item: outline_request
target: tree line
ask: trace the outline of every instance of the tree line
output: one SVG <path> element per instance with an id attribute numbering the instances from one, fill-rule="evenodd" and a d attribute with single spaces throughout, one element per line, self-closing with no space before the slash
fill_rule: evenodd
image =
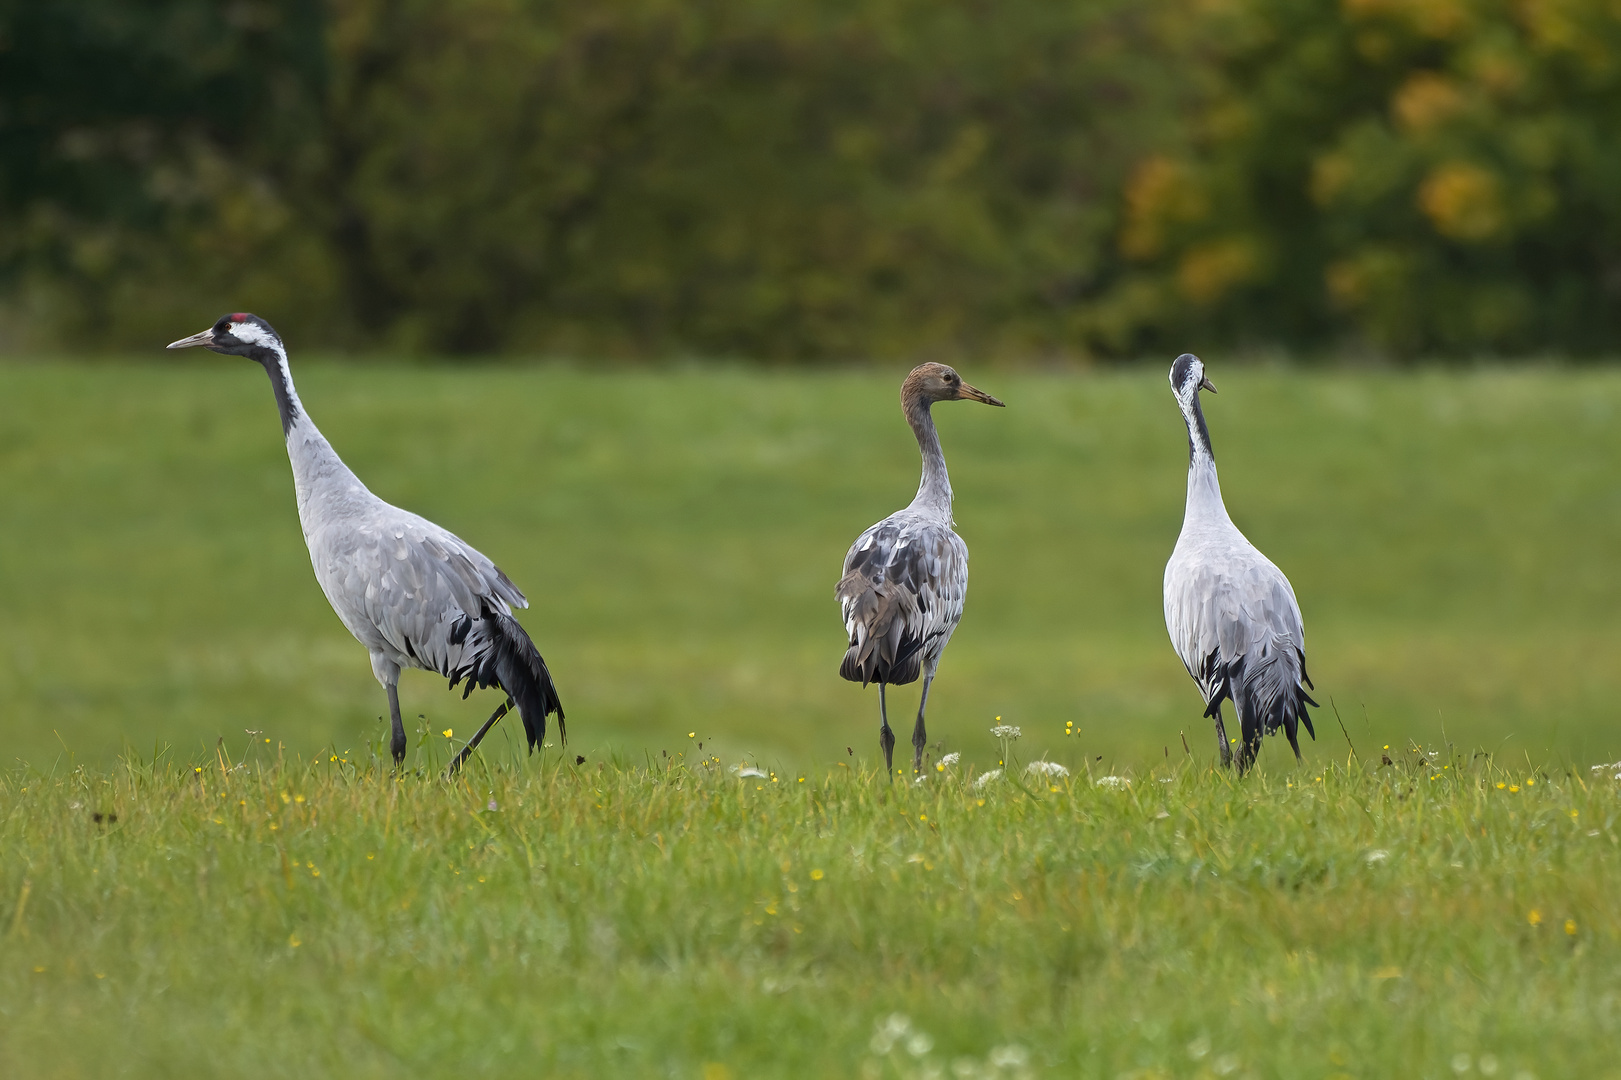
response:
<path id="1" fill-rule="evenodd" d="M 1123 357 L 1188 348 L 1239 347 L 1397 356 L 1607 352 L 1615 339 L 1621 275 L 1621 10 L 1608 0 L 687 0 L 0 0 L 0 347 L 141 348 L 225 310 L 254 309 L 307 346 L 430 353 L 737 357 L 760 361 L 936 357 Z"/>

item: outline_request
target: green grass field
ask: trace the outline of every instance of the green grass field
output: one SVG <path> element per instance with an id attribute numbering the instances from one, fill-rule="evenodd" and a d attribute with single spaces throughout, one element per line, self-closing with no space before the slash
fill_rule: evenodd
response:
<path id="1" fill-rule="evenodd" d="M 499 562 L 534 601 L 523 618 L 554 669 L 570 717 L 571 749 L 592 758 L 673 750 L 695 729 L 731 761 L 748 753 L 783 769 L 875 753 L 877 694 L 836 678 L 843 636 L 832 591 L 846 547 L 862 528 L 911 499 L 918 457 L 895 400 L 901 371 L 773 374 L 711 369 L 595 374 L 565 368 L 425 368 L 305 363 L 296 372 L 309 412 L 373 490 L 458 532 Z M 1233 368 L 1213 359 L 1209 416 L 1228 503 L 1241 528 L 1291 576 L 1303 608 L 1319 701 L 1334 700 L 1352 735 L 1369 744 L 1413 738 L 1583 761 L 1621 758 L 1621 544 L 1621 373 L 1553 370 L 1322 375 Z M 254 728 L 306 756 L 326 747 L 358 751 L 381 733 L 385 704 L 362 651 L 329 610 L 309 570 L 268 385 L 253 364 L 212 355 L 173 363 L 0 365 L 0 701 L 10 761 L 110 763 L 125 746 L 193 753 Z M 931 708 L 931 737 L 958 750 L 1000 714 L 1055 760 L 1139 761 L 1187 738 L 1200 755 L 1214 748 L 1195 690 L 1169 648 L 1161 618 L 1160 577 L 1180 523 L 1186 440 L 1161 370 L 1082 376 L 975 372 L 966 373 L 1010 403 L 1005 412 L 963 402 L 937 408 L 973 570 L 965 618 L 944 659 Z M 464 703 L 425 673 L 407 673 L 401 698 L 422 731 L 469 731 L 495 706 L 490 692 Z M 1343 737 L 1326 709 L 1307 761 L 1343 756 Z M 894 695 L 899 727 L 908 724 L 916 687 Z"/>
<path id="2" fill-rule="evenodd" d="M 1605 1076 L 1621 1023 L 1621 798 L 1589 765 L 1621 758 L 1620 372 L 1552 369 L 1313 374 L 1211 364 L 1210 423 L 1229 508 L 1296 585 L 1323 708 L 1302 767 L 1274 740 L 1242 782 L 1212 771 L 1211 729 L 1162 629 L 1159 579 L 1180 522 L 1186 442 L 1161 370 L 1085 375 L 963 370 L 1010 408 L 937 407 L 973 569 L 968 605 L 930 702 L 934 754 L 961 752 L 961 763 L 914 787 L 876 777 L 876 696 L 835 676 L 844 641 L 831 590 L 852 537 L 912 496 L 918 459 L 895 400 L 901 372 L 626 371 L 305 363 L 296 372 L 308 411 L 372 489 L 453 529 L 498 561 L 534 601 L 522 618 L 552 665 L 569 712 L 569 746 L 525 759 L 505 723 L 455 784 L 436 770 L 495 704 L 493 692 L 464 701 L 421 672 L 401 685 L 416 734 L 407 776 L 378 771 L 384 697 L 310 575 L 268 386 L 252 364 L 207 356 L 163 364 L 0 364 L 0 721 L 12 765 L 0 774 L 0 1074 L 8 1077 L 493 1075 L 741 1077 Z M 997 717 L 1024 730 L 1010 760 L 1062 762 L 1070 778 L 970 785 L 1005 758 L 987 732 Z M 892 699 L 903 739 L 916 691 Z"/>
<path id="3" fill-rule="evenodd" d="M 1613 1049 L 1621 1017 L 1621 803 L 1609 775 L 1561 774 L 1395 748 L 1393 766 L 1327 768 L 1235 781 L 1181 755 L 1112 788 L 1089 776 L 974 785 L 952 768 L 916 787 L 845 769 L 739 778 L 696 752 L 670 765 L 477 769 L 453 785 L 329 761 L 283 767 L 239 741 L 196 769 L 171 763 L 0 781 L 0 1073 L 10 1077 L 202 1076 L 917 1077 L 1596 1077 L 1618 1075 Z M 964 742 L 998 751 L 985 733 Z"/>

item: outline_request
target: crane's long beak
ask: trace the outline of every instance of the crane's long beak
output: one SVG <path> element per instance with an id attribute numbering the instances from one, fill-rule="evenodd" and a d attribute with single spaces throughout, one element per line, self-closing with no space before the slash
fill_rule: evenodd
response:
<path id="1" fill-rule="evenodd" d="M 1215 394 L 1217 390 L 1207 377 L 1203 377 L 1201 384 L 1201 388 Z"/>
<path id="2" fill-rule="evenodd" d="M 200 346 L 210 346 L 214 340 L 213 329 L 209 328 L 199 333 L 180 339 L 169 344 L 166 348 L 172 350 Z"/>
<path id="3" fill-rule="evenodd" d="M 965 382 L 959 387 L 959 397 L 978 401 L 990 405 L 998 407 L 1005 407 L 1005 403 Z"/>

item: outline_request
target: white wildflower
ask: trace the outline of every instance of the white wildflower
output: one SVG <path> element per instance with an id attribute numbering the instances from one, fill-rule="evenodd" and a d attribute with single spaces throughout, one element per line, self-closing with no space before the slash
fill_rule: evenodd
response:
<path id="1" fill-rule="evenodd" d="M 1061 764 L 1044 760 L 1039 760 L 1030 763 L 1026 770 L 1027 775 L 1036 776 L 1043 776 L 1055 778 L 1061 778 L 1069 776 L 1069 770 Z"/>
<path id="2" fill-rule="evenodd" d="M 873 1052 L 879 1055 L 887 1055 L 896 1042 L 905 1036 L 910 1028 L 910 1021 L 904 1014 L 894 1013 L 878 1023 L 870 1045 Z"/>
<path id="3" fill-rule="evenodd" d="M 768 773 L 754 766 L 746 765 L 733 765 L 732 772 L 741 779 L 754 778 L 766 778 Z"/>
<path id="4" fill-rule="evenodd" d="M 917 1032 L 907 1040 L 906 1049 L 913 1057 L 921 1057 L 928 1053 L 934 1045 L 932 1037 L 923 1032 Z"/>
<path id="5" fill-rule="evenodd" d="M 1115 775 L 1107 775 L 1096 780 L 1095 786 L 1113 789 L 1123 789 L 1130 786 L 1130 779 Z"/>
<path id="6" fill-rule="evenodd" d="M 1003 774 L 1001 769 L 993 769 L 981 775 L 974 780 L 972 786 L 977 790 L 982 789 L 1001 778 Z"/>
<path id="7" fill-rule="evenodd" d="M 961 756 L 959 752 L 953 752 L 943 756 L 938 762 L 938 766 L 942 768 L 949 768 L 956 767 L 960 762 Z"/>
<path id="8" fill-rule="evenodd" d="M 1609 764 L 1603 764 L 1591 766 L 1591 772 L 1595 774 L 1607 773 L 1611 774 L 1611 779 L 1617 780 L 1621 780 L 1621 761 Z"/>
<path id="9" fill-rule="evenodd" d="M 1018 1069 L 1024 1067 L 1029 1059 L 1028 1053 L 1023 1047 L 1016 1044 L 993 1048 L 988 1057 L 989 1063 L 994 1067 L 999 1068 Z"/>
<path id="10" fill-rule="evenodd" d="M 1382 849 L 1375 849 L 1368 852 L 1364 857 L 1366 865 L 1372 866 L 1387 860 L 1389 856 L 1389 851 Z"/>
<path id="11" fill-rule="evenodd" d="M 1022 733 L 1020 728 L 1015 726 L 999 724 L 990 729 L 990 733 L 997 739 L 1017 740 L 1021 737 Z"/>

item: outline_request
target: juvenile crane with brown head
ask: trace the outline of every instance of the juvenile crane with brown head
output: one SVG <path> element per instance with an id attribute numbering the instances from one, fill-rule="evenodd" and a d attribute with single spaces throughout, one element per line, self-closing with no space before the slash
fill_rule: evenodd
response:
<path id="1" fill-rule="evenodd" d="M 924 679 L 913 737 L 915 771 L 920 771 L 926 742 L 925 715 L 929 692 L 942 652 L 961 618 L 966 594 L 968 554 L 965 543 L 954 531 L 951 484 L 930 408 L 937 401 L 971 400 L 1002 408 L 1003 402 L 964 382 L 954 369 L 934 362 L 915 367 L 903 383 L 900 402 L 922 453 L 922 478 L 913 503 L 863 532 L 849 549 L 835 595 L 840 604 L 849 642 L 839 673 L 846 680 L 879 684 L 881 724 L 880 739 L 888 773 L 892 776 L 895 738 L 887 720 L 886 687 Z"/>

